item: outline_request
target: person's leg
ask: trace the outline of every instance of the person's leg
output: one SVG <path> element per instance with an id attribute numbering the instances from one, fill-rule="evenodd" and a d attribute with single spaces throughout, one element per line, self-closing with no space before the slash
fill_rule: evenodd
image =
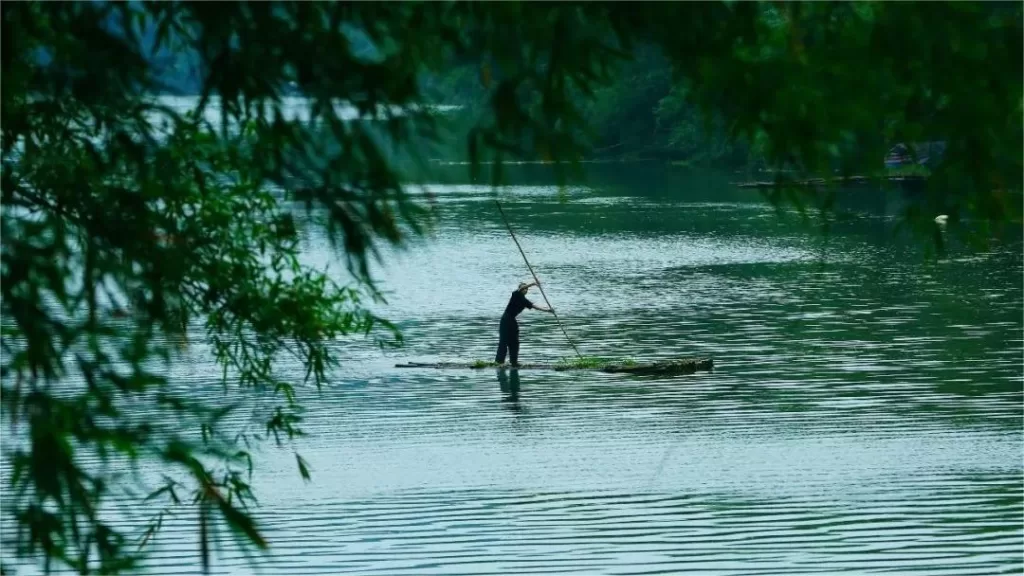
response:
<path id="1" fill-rule="evenodd" d="M 499 334 L 499 340 L 497 352 L 495 359 L 495 364 L 503 364 L 505 360 L 508 349 L 507 343 L 503 334 Z"/>
<path id="2" fill-rule="evenodd" d="M 495 359 L 495 364 L 504 364 L 508 348 L 508 329 L 503 321 L 499 328 L 499 340 L 498 347 Z"/>
<path id="3" fill-rule="evenodd" d="M 510 354 L 510 360 L 512 365 L 518 365 L 518 358 L 520 345 L 518 325 L 516 322 L 511 328 L 510 332 L 507 337 L 508 346 Z"/>

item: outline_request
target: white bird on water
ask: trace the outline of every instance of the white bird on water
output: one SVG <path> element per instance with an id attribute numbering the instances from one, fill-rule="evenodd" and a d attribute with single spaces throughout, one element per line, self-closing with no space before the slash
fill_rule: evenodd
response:
<path id="1" fill-rule="evenodd" d="M 948 220 L 948 215 L 943 214 L 935 217 L 934 221 L 938 224 L 941 225 L 946 225 Z"/>

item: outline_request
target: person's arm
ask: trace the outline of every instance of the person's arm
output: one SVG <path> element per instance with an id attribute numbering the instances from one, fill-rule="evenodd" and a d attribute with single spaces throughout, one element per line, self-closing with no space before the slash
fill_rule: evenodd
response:
<path id="1" fill-rule="evenodd" d="M 541 311 L 543 312 L 554 313 L 553 309 L 543 306 L 536 304 L 527 300 L 529 307 L 535 310 Z"/>
<path id="2" fill-rule="evenodd" d="M 526 299 L 527 306 L 532 309 L 544 312 L 554 313 L 554 309 L 547 307 L 538 305 L 534 303 L 528 299 Z M 528 284 L 528 287 L 532 287 L 535 286 L 539 287 L 540 285 L 539 280 Z"/>

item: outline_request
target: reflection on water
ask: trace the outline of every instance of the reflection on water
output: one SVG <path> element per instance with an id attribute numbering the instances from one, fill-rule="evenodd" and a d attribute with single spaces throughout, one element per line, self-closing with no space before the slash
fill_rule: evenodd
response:
<path id="1" fill-rule="evenodd" d="M 312 467 L 313 483 L 301 482 L 291 452 L 267 448 L 260 456 L 255 480 L 261 523 L 273 547 L 258 565 L 264 574 L 823 574 L 907 573 L 967 575 L 1021 572 L 1022 513 L 1022 261 L 1019 241 L 982 254 L 954 253 L 939 261 L 925 261 L 915 249 L 883 241 L 877 214 L 865 212 L 835 231 L 824 263 L 817 236 L 776 218 L 769 207 L 732 189 L 617 181 L 610 187 L 572 188 L 570 202 L 561 202 L 557 189 L 533 182 L 504 207 L 566 328 L 585 355 L 653 359 L 712 355 L 716 371 L 675 378 L 636 378 L 598 373 L 529 372 L 525 391 L 518 370 L 396 370 L 396 361 L 491 359 L 496 325 L 510 290 L 529 274 L 486 192 L 473 187 L 441 188 L 443 218 L 429 242 L 390 256 L 378 272 L 390 295 L 385 314 L 399 323 L 408 342 L 403 349 L 382 351 L 369 342 L 338 342 L 342 368 L 321 394 L 307 394 L 306 437 L 297 445 Z M 194 518 L 185 513 L 166 522 L 147 567 L 152 574 L 198 573 Z M 549 363 L 572 353 L 551 316 L 523 314 L 522 359 Z M 199 344 L 175 381 L 201 398 L 221 394 Z M 252 574 L 243 555 L 225 544 L 214 562 L 217 573 Z M 313 264 L 331 262 L 323 237 L 313 234 L 306 255 Z"/>
<path id="2" fill-rule="evenodd" d="M 514 369 L 498 368 L 496 371 L 500 389 L 503 395 L 503 401 L 517 404 L 519 400 L 520 382 L 519 369 Z"/>

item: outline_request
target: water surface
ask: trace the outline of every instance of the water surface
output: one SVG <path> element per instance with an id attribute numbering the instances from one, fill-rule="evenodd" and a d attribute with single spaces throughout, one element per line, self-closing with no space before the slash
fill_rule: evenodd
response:
<path id="1" fill-rule="evenodd" d="M 827 244 L 813 231 L 781 218 L 757 196 L 730 189 L 722 176 L 651 177 L 607 168 L 564 193 L 540 180 L 511 185 L 497 194 L 571 336 L 586 355 L 652 359 L 699 355 L 714 357 L 715 371 L 672 379 L 584 373 L 400 370 L 395 362 L 490 359 L 496 346 L 498 318 L 513 287 L 530 276 L 498 216 L 491 188 L 461 184 L 434 185 L 442 216 L 430 239 L 388 257 L 377 271 L 390 302 L 380 310 L 404 329 L 405 348 L 381 351 L 368 342 L 338 343 L 344 365 L 320 395 L 307 395 L 309 437 L 298 443 L 314 474 L 312 484 L 300 481 L 291 451 L 264 450 L 257 475 L 258 516 L 272 547 L 254 566 L 229 545 L 215 559 L 215 573 L 318 574 L 872 574 L 877 573 L 974 574 L 1022 572 L 1022 265 L 1019 239 L 982 253 L 959 250 L 930 261 L 914 245 L 889 239 L 891 197 L 847 197 L 857 216 L 833 230 Z M 147 566 L 151 574 L 198 573 L 196 524 L 185 514 L 165 526 Z M 551 362 L 572 353 L 551 316 L 526 311 L 521 317 L 524 361 Z M 177 377 L 209 395 L 216 375 L 197 348 Z M 311 263 L 339 265 L 321 235 L 313 233 L 306 254 Z"/>

